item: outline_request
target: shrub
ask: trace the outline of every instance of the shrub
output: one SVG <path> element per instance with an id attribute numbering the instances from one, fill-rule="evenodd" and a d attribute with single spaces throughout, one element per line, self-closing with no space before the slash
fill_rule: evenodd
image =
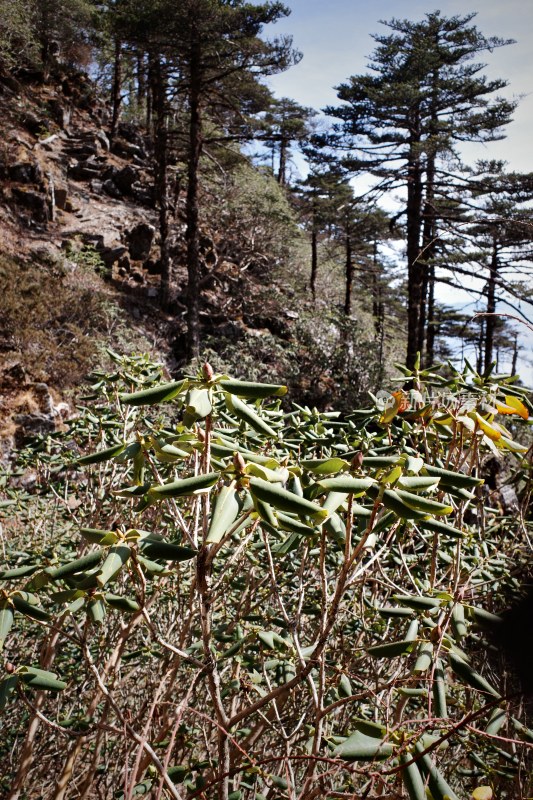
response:
<path id="1" fill-rule="evenodd" d="M 488 503 L 478 465 L 485 452 L 510 454 L 527 494 L 531 480 L 526 451 L 500 419 L 527 419 L 529 401 L 512 380 L 483 379 L 467 370 L 446 380 L 436 372 L 407 373 L 413 389 L 376 399 L 378 406 L 347 416 L 300 407 L 281 409 L 284 386 L 234 381 L 205 365 L 198 374 L 161 384 L 161 369 L 143 357 L 122 358 L 113 354 L 117 371 L 97 374 L 81 414 L 67 435 L 42 440 L 38 454 L 40 481 L 36 496 L 6 491 L 4 504 L 42 531 L 32 544 L 21 530 L 9 540 L 8 563 L 2 573 L 0 628 L 6 658 L 0 696 L 10 727 L 3 743 L 4 775 L 15 774 L 10 791 L 26 791 L 26 797 L 61 798 L 75 789 L 79 796 L 130 797 L 151 792 L 154 796 L 218 798 L 400 796 L 423 800 L 427 784 L 434 799 L 453 798 L 488 785 L 500 799 L 530 793 L 528 731 L 504 674 L 488 662 L 483 624 L 499 620 L 494 613 L 503 587 L 513 587 L 512 572 L 524 551 L 529 521 L 522 512 L 518 523 Z M 32 462 L 26 451 L 20 467 Z"/>

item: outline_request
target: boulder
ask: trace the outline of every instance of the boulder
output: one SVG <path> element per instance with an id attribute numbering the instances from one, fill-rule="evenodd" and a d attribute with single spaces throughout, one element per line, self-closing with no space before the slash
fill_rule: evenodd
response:
<path id="1" fill-rule="evenodd" d="M 139 173 L 137 169 L 130 165 L 128 165 L 118 171 L 113 179 L 116 185 L 123 194 L 130 194 L 133 184 L 137 182 L 139 178 Z"/>
<path id="2" fill-rule="evenodd" d="M 122 194 L 120 190 L 112 179 L 108 179 L 103 182 L 102 186 L 103 190 L 107 195 L 116 199 L 122 199 Z"/>
<path id="3" fill-rule="evenodd" d="M 153 191 L 147 186 L 143 185 L 140 181 L 136 181 L 131 187 L 131 194 L 134 200 L 139 203 L 153 208 L 154 202 Z"/>
<path id="4" fill-rule="evenodd" d="M 44 119 L 31 111 L 27 111 L 23 117 L 22 122 L 28 131 L 35 135 L 40 134 L 47 127 L 46 123 Z"/>
<path id="5" fill-rule="evenodd" d="M 149 257 L 155 234 L 155 227 L 142 221 L 132 228 L 126 235 L 130 256 L 133 261 L 146 261 Z"/>
<path id="6" fill-rule="evenodd" d="M 48 212 L 47 199 L 45 195 L 22 187 L 13 187 L 13 195 L 18 204 L 29 210 L 33 219 L 38 222 L 46 222 L 48 218 Z"/>
<path id="7" fill-rule="evenodd" d="M 57 98 L 53 98 L 48 101 L 47 105 L 52 119 L 62 130 L 66 129 L 70 125 L 71 117 L 71 110 L 70 106 L 66 106 Z"/>
<path id="8" fill-rule="evenodd" d="M 160 259 L 156 260 L 151 257 L 144 262 L 143 267 L 149 274 L 154 275 L 161 275 L 161 267 L 162 267 Z"/>
<path id="9" fill-rule="evenodd" d="M 37 162 L 23 161 L 8 166 L 8 175 L 11 180 L 22 183 L 41 183 L 43 177 L 41 168 Z"/>
<path id="10" fill-rule="evenodd" d="M 97 140 L 104 150 L 109 151 L 110 149 L 110 142 L 107 136 L 103 130 L 99 130 L 94 134 Z"/>
<path id="11" fill-rule="evenodd" d="M 65 210 L 68 197 L 68 190 L 66 186 L 55 186 L 54 191 L 54 200 L 56 208 L 61 210 Z"/>

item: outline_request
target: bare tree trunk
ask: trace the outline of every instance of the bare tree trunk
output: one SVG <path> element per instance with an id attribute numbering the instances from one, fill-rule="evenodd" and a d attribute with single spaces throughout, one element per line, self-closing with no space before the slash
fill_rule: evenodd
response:
<path id="1" fill-rule="evenodd" d="M 199 41 L 192 44 L 190 58 L 189 119 L 188 183 L 186 201 L 186 230 L 188 285 L 187 290 L 187 357 L 189 361 L 199 356 L 200 348 L 200 323 L 199 319 L 200 299 L 200 265 L 199 242 L 199 190 L 198 173 L 203 141 L 200 103 L 201 89 L 201 46 Z"/>
<path id="2" fill-rule="evenodd" d="M 311 234 L 311 268 L 310 287 L 314 300 L 316 300 L 316 284 L 318 268 L 318 236 L 316 226 L 313 222 Z"/>
<path id="3" fill-rule="evenodd" d="M 110 135 L 111 142 L 115 138 L 120 117 L 121 105 L 122 77 L 122 43 L 117 36 L 114 41 L 113 83 L 112 86 L 112 115 Z"/>
<path id="4" fill-rule="evenodd" d="M 487 314 L 492 315 L 496 313 L 496 285 L 498 270 L 498 257 L 497 236 L 496 229 L 493 232 L 493 241 L 489 277 L 487 283 Z M 485 339 L 484 362 L 484 375 L 489 375 L 493 360 L 494 336 L 496 321 L 494 316 L 487 316 L 485 319 Z"/>
<path id="5" fill-rule="evenodd" d="M 351 313 L 352 308 L 351 303 L 351 298 L 354 272 L 353 257 L 351 239 L 348 234 L 346 237 L 346 252 L 345 275 L 345 295 L 344 312 L 348 317 Z"/>
<path id="6" fill-rule="evenodd" d="M 168 135 L 167 94 L 166 77 L 161 57 L 157 55 L 153 60 L 153 90 L 155 121 L 156 202 L 158 206 L 161 261 L 161 276 L 160 303 L 163 308 L 168 308 L 170 300 L 171 266 L 171 260 L 169 252 L 169 212 L 168 189 Z"/>
<path id="7" fill-rule="evenodd" d="M 408 168 L 407 203 L 407 258 L 408 280 L 408 323 L 406 364 L 409 369 L 413 369 L 417 358 L 418 348 L 418 334 L 424 269 L 420 261 L 420 247 L 422 196 L 422 191 L 420 157 L 418 151 L 419 137 L 414 133 L 411 143 L 411 155 Z"/>
<path id="8" fill-rule="evenodd" d="M 282 186 L 286 186 L 287 158 L 288 142 L 286 138 L 282 135 L 280 139 L 279 164 L 278 174 L 277 179 L 278 184 Z"/>

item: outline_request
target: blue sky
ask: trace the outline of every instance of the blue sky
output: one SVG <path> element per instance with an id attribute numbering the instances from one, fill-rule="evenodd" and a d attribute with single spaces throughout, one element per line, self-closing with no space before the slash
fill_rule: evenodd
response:
<path id="1" fill-rule="evenodd" d="M 467 145 L 462 153 L 465 160 L 471 163 L 480 158 L 495 158 L 507 161 L 509 169 L 526 172 L 533 170 L 533 0 L 480 0 L 471 4 L 461 0 L 441 0 L 433 5 L 419 0 L 372 0 L 284 0 L 293 13 L 269 29 L 268 35 L 291 34 L 296 48 L 303 52 L 303 59 L 297 66 L 270 79 L 270 86 L 278 97 L 285 96 L 318 110 L 329 104 L 335 105 L 338 101 L 334 87 L 352 75 L 365 72 L 369 57 L 375 47 L 371 33 L 386 33 L 389 29 L 379 22 L 393 17 L 420 20 L 428 12 L 440 10 L 443 15 L 452 16 L 478 12 L 473 22 L 484 35 L 516 40 L 515 44 L 496 49 L 493 53 L 484 53 L 482 60 L 486 65 L 485 74 L 492 78 L 504 78 L 510 85 L 501 93 L 508 98 L 521 96 L 521 101 L 504 140 L 484 145 Z M 441 302 L 472 309 L 473 295 L 465 291 L 441 289 Z M 532 349 L 531 337 L 523 339 L 524 348 L 522 366 L 529 382 L 533 382 L 533 370 L 525 361 Z M 523 310 L 533 317 L 533 308 L 525 305 Z M 501 311 L 512 311 L 502 305 Z"/>
<path id="2" fill-rule="evenodd" d="M 479 0 L 471 5 L 463 0 L 442 0 L 434 5 L 418 0 L 372 0 L 285 0 L 292 13 L 269 29 L 269 34 L 289 33 L 293 35 L 295 47 L 304 53 L 299 65 L 269 80 L 277 96 L 291 97 L 302 104 L 318 109 L 337 102 L 334 86 L 344 81 L 348 76 L 366 71 L 367 60 L 374 47 L 371 33 L 385 33 L 388 29 L 378 22 L 396 17 L 417 20 L 423 18 L 425 13 L 439 9 L 445 15 L 464 15 L 470 12 L 478 12 L 474 22 L 483 34 L 516 40 L 516 44 L 485 54 L 486 75 L 507 79 L 510 83 L 504 93 L 508 97 L 523 95 L 513 123 L 508 129 L 507 139 L 475 152 L 474 157 L 493 157 L 508 160 L 510 168 L 523 171 L 533 171 L 532 141 L 533 116 L 533 0 Z"/>

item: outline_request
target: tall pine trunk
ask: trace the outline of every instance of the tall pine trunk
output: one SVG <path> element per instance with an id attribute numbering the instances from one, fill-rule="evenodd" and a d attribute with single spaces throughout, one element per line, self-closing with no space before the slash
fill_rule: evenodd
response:
<path id="1" fill-rule="evenodd" d="M 120 116 L 121 109 L 122 75 L 122 41 L 117 37 L 115 37 L 114 44 L 113 76 L 112 89 L 112 115 L 110 135 L 111 142 L 116 136 Z"/>
<path id="2" fill-rule="evenodd" d="M 497 233 L 494 229 L 493 234 L 492 250 L 489 277 L 487 283 L 487 305 L 486 310 L 489 315 L 485 319 L 484 366 L 485 375 L 489 375 L 493 359 L 494 339 L 494 335 L 496 324 L 496 319 L 494 315 L 496 311 L 496 287 L 498 271 L 498 256 Z"/>
<path id="3" fill-rule="evenodd" d="M 424 272 L 424 268 L 420 261 L 420 246 L 422 203 L 422 174 L 419 151 L 419 136 L 413 135 L 411 142 L 411 154 L 408 166 L 407 201 L 407 258 L 408 280 L 408 303 L 407 320 L 408 324 L 406 365 L 409 369 L 413 369 L 417 358 L 419 325 Z"/>
<path id="4" fill-rule="evenodd" d="M 169 213 L 168 190 L 168 136 L 167 93 L 166 76 L 160 54 L 151 58 L 151 70 L 153 106 L 155 120 L 154 141 L 156 174 L 155 178 L 156 200 L 158 210 L 161 263 L 161 276 L 160 303 L 163 308 L 168 308 L 170 300 L 171 264 L 169 249 Z"/>
<path id="5" fill-rule="evenodd" d="M 351 301 L 352 289 L 354 272 L 353 255 L 351 239 L 350 235 L 347 234 L 345 243 L 346 251 L 345 274 L 345 295 L 344 312 L 348 317 L 351 313 L 352 308 Z"/>
<path id="6" fill-rule="evenodd" d="M 311 266 L 310 287 L 314 301 L 316 298 L 316 284 L 318 268 L 318 236 L 316 224 L 313 222 L 311 233 Z"/>
<path id="7" fill-rule="evenodd" d="M 199 356 L 200 348 L 200 323 L 199 319 L 200 301 L 200 265 L 199 242 L 199 188 L 198 173 L 203 141 L 200 101 L 201 97 L 201 46 L 199 42 L 193 42 L 190 53 L 189 118 L 188 173 L 188 182 L 186 200 L 186 231 L 188 286 L 187 291 L 187 357 L 189 361 Z"/>

